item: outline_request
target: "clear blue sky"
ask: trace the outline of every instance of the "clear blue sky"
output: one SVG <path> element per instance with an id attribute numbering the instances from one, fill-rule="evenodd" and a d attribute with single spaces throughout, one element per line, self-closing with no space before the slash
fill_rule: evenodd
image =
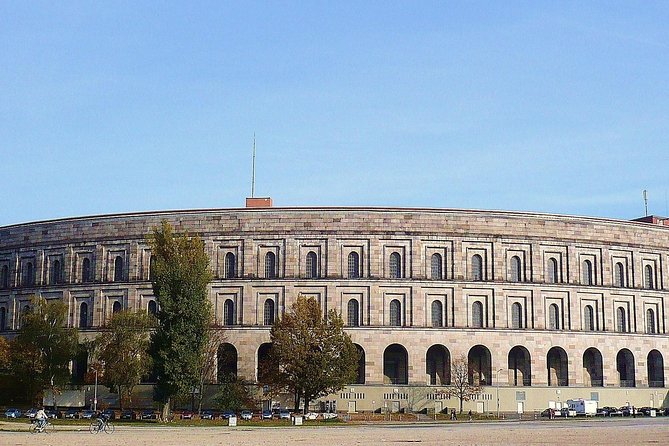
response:
<path id="1" fill-rule="evenodd" d="M 642 189 L 649 189 L 650 213 L 666 214 L 669 185 L 669 2 L 608 1 L 318 2 L 49 2 L 0 0 L 0 167 L 2 184 L 0 225 L 69 216 L 164 209 L 240 207 L 250 192 L 252 138 L 257 135 L 257 196 L 271 196 L 277 206 L 355 205 L 502 209 L 627 218 L 643 215 Z"/>

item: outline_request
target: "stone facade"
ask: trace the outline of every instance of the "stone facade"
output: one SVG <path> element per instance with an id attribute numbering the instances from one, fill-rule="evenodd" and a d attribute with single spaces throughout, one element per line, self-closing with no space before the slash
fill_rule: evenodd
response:
<path id="1" fill-rule="evenodd" d="M 662 405 L 667 395 L 669 341 L 666 310 L 669 303 L 669 227 L 650 223 L 511 212 L 421 209 L 333 208 L 264 208 L 161 212 L 75 218 L 0 227 L 0 327 L 9 337 L 20 325 L 20 313 L 33 295 L 65 300 L 70 308 L 69 324 L 80 329 L 81 338 L 93 337 L 119 307 L 145 311 L 156 308 L 149 278 L 150 252 L 146 236 L 164 218 L 177 229 L 203 237 L 215 277 L 209 289 L 216 322 L 237 354 L 236 373 L 252 381 L 256 378 L 259 350 L 269 339 L 269 322 L 283 313 L 299 293 L 318 299 L 324 311 L 334 309 L 341 313 L 353 340 L 364 353 L 364 374 L 359 383 L 332 397 L 340 410 L 353 403 L 357 411 L 384 407 L 455 407 L 453 400 L 444 404 L 435 392 L 449 382 L 451 362 L 463 357 L 470 363 L 472 381 L 484 385 L 481 400 L 468 403 L 473 410 L 491 410 L 491 395 L 501 391 L 502 410 L 516 410 L 516 403 L 524 402 L 524 410 L 546 408 L 549 401 L 599 394 L 603 404 Z"/>

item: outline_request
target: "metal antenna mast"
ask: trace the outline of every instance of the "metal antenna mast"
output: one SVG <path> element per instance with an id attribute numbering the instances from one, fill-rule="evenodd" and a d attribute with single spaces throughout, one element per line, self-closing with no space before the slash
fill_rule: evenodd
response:
<path id="1" fill-rule="evenodd" d="M 251 195 L 252 199 L 254 197 L 255 185 L 255 166 L 256 150 L 256 146 L 255 133 L 254 131 L 253 142 L 253 147 L 252 168 L 252 188 Z"/>
<path id="2" fill-rule="evenodd" d="M 643 190 L 643 194 L 645 209 L 645 216 L 648 216 L 648 203 L 647 194 L 647 190 Z"/>

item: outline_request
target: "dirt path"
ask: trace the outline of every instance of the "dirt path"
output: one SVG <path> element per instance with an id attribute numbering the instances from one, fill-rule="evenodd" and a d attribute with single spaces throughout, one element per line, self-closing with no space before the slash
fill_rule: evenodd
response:
<path id="1" fill-rule="evenodd" d="M 663 419 L 609 420 L 604 421 L 534 422 L 466 423 L 432 425 L 420 424 L 385 425 L 345 425 L 325 427 L 277 427 L 273 428 L 183 427 L 143 427 L 121 426 L 111 435 L 103 434 L 92 435 L 82 427 L 81 431 L 66 430 L 59 425 L 53 434 L 32 435 L 26 432 L 0 432 L 0 446 L 42 445 L 57 446 L 135 446 L 152 445 L 171 446 L 194 445 L 202 446 L 231 445 L 243 446 L 250 445 L 322 445 L 331 446 L 419 443 L 423 445 L 583 445 L 591 446 L 634 445 L 669 445 L 669 418 Z M 16 424 L 0 423 L 0 429 L 17 428 Z"/>

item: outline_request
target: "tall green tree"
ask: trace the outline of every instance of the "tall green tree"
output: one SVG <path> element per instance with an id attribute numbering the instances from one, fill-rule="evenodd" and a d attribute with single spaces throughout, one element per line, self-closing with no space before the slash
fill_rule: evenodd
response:
<path id="1" fill-rule="evenodd" d="M 156 330 L 153 334 L 151 351 L 153 356 L 159 397 L 163 403 L 163 419 L 167 418 L 170 412 L 172 402 L 175 397 L 188 395 L 197 387 L 203 366 L 202 362 L 208 341 L 209 327 L 212 321 L 211 303 L 208 298 L 208 284 L 212 278 L 208 257 L 204 250 L 204 244 L 201 238 L 184 234 L 176 235 L 169 223 L 163 220 L 160 227 L 154 228 L 150 237 L 153 260 L 151 273 L 153 289 L 159 308 L 157 315 L 158 324 Z"/>
<path id="2" fill-rule="evenodd" d="M 274 373 L 278 382 L 295 395 L 295 411 L 299 410 L 300 402 L 304 399 L 304 409 L 308 409 L 309 403 L 315 399 L 336 392 L 356 380 L 359 354 L 349 335 L 344 332 L 342 319 L 336 311 L 332 310 L 324 318 L 319 304 L 312 298 L 306 298 L 300 295 L 290 309 L 281 320 L 276 322 L 271 329 L 272 353 L 278 366 Z"/>
<path id="3" fill-rule="evenodd" d="M 74 357 L 78 347 L 76 330 L 66 327 L 67 317 L 67 307 L 65 303 L 59 300 L 49 300 L 34 297 L 29 311 L 21 315 L 21 327 L 18 335 L 11 344 L 11 367 L 18 382 L 24 387 L 28 401 L 35 401 L 43 389 L 48 388 L 55 394 L 60 387 L 70 381 L 69 363 Z"/>
<path id="4" fill-rule="evenodd" d="M 103 382 L 108 386 L 118 391 L 121 411 L 127 403 L 132 403 L 132 392 L 135 386 L 140 383 L 141 379 L 150 373 L 152 361 L 149 354 L 150 336 L 150 330 L 155 324 L 155 318 L 147 313 L 127 311 L 123 311 L 113 315 L 107 329 L 96 338 L 96 349 L 99 361 L 103 364 Z"/>

